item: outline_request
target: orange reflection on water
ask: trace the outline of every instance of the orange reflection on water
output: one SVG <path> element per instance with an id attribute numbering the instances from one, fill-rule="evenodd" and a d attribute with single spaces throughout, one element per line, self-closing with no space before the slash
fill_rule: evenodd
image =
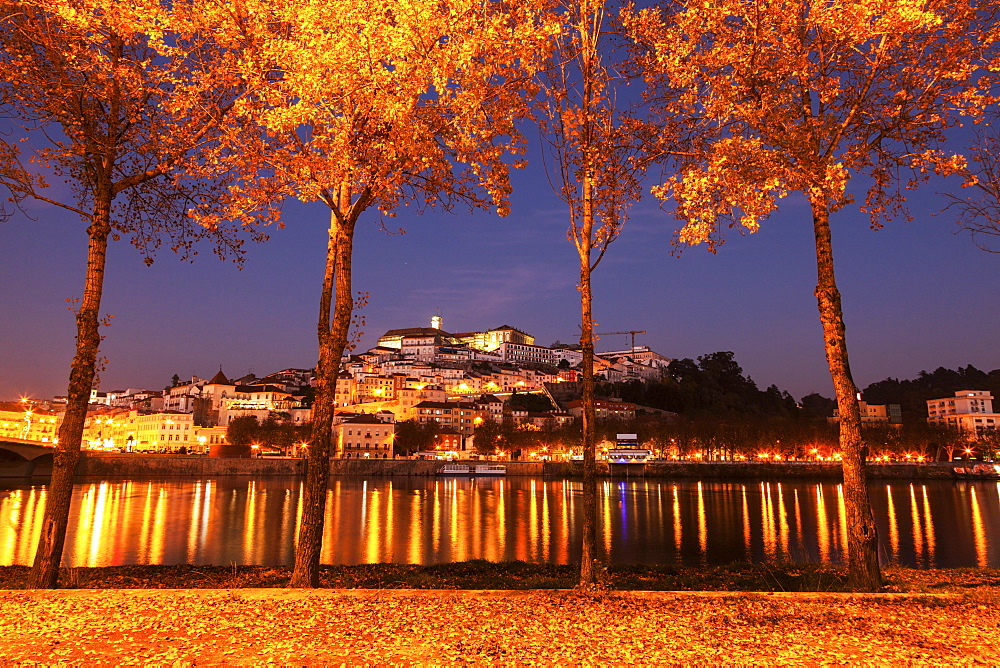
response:
<path id="1" fill-rule="evenodd" d="M 751 532 L 751 527 L 746 486 L 741 484 L 742 494 L 742 519 L 744 543 L 747 558 L 749 559 L 752 553 Z"/>
<path id="2" fill-rule="evenodd" d="M 612 513 L 611 508 L 611 483 L 605 482 L 603 485 L 603 494 L 600 499 L 602 506 L 601 516 L 603 520 L 601 529 L 602 531 L 605 554 L 610 554 L 612 541 L 611 530 L 612 519 L 611 518 Z"/>
<path id="3" fill-rule="evenodd" d="M 675 552 L 676 559 L 680 562 L 682 554 L 681 552 L 682 542 L 682 531 L 681 514 L 678 495 L 678 489 L 676 485 L 673 486 L 673 529 Z"/>
<path id="4" fill-rule="evenodd" d="M 924 536 L 927 547 L 928 565 L 934 565 L 936 556 L 935 554 L 936 544 L 935 534 L 930 503 L 928 497 L 926 485 L 921 485 L 922 493 L 925 528 Z"/>
<path id="5" fill-rule="evenodd" d="M 542 561 L 549 561 L 550 555 L 550 542 L 551 530 L 548 485 L 543 483 L 543 490 L 541 502 L 542 504 L 542 529 L 541 534 L 543 538 L 542 549 Z"/>
<path id="6" fill-rule="evenodd" d="M 422 552 L 421 547 L 421 538 L 423 531 L 423 514 L 421 511 L 422 490 L 415 490 L 410 494 L 409 513 L 409 533 L 407 539 L 407 563 L 421 563 Z"/>
<path id="7" fill-rule="evenodd" d="M 889 527 L 890 551 L 889 557 L 890 561 L 895 561 L 899 554 L 899 531 L 891 485 L 886 485 L 886 492 Z"/>
<path id="8" fill-rule="evenodd" d="M 975 549 L 978 567 L 985 568 L 988 564 L 988 556 L 986 535 L 986 531 L 975 487 L 969 485 L 972 514 L 972 524 Z"/>
<path id="9" fill-rule="evenodd" d="M 431 525 L 431 540 L 432 550 L 436 552 L 441 549 L 441 507 L 443 502 L 441 496 L 444 483 L 437 479 L 434 483 L 432 498 Z"/>
<path id="10" fill-rule="evenodd" d="M 708 533 L 703 486 L 700 480 L 697 485 L 697 509 L 698 525 L 699 547 L 702 562 L 707 564 L 707 547 Z"/>
<path id="11" fill-rule="evenodd" d="M 569 481 L 560 481 L 559 512 L 558 511 L 559 522 L 559 528 L 561 539 L 556 541 L 555 548 L 556 548 L 555 559 L 555 563 L 567 563 L 569 560 L 569 541 L 572 534 L 570 520 L 572 512 L 570 504 L 569 487 Z"/>
<path id="12" fill-rule="evenodd" d="M 381 494 L 378 489 L 368 492 L 366 480 L 363 500 L 361 528 L 364 551 L 364 556 L 366 563 L 377 563 L 381 562 L 379 528 L 382 523 L 380 515 Z"/>
<path id="13" fill-rule="evenodd" d="M 149 552 L 150 556 L 150 563 L 164 563 L 166 530 L 167 492 L 165 488 L 160 488 L 157 493 L 151 516 L 151 527 L 150 525 L 151 536 Z"/>
<path id="14" fill-rule="evenodd" d="M 775 558 L 777 553 L 776 546 L 777 539 L 774 515 L 772 504 L 770 483 L 761 483 L 761 512 L 762 534 L 764 549 L 765 554 L 770 558 Z"/>
<path id="15" fill-rule="evenodd" d="M 831 550 L 828 517 L 826 509 L 826 504 L 821 484 L 816 484 L 817 531 L 818 544 L 821 563 L 829 563 Z"/>
<path id="16" fill-rule="evenodd" d="M 777 483 L 777 488 L 778 492 L 777 497 L 778 516 L 779 526 L 779 548 L 786 556 L 789 551 L 789 527 L 787 515 L 784 502 L 783 489 L 781 483 Z"/>
<path id="17" fill-rule="evenodd" d="M 535 480 L 531 480 L 529 501 L 529 541 L 525 555 L 525 560 L 534 560 L 536 546 L 538 545 L 538 518 L 537 495 L 537 485 Z"/>
<path id="18" fill-rule="evenodd" d="M 805 531 L 802 519 L 800 500 L 797 488 L 793 490 L 795 516 L 797 543 L 800 549 L 804 552 L 805 550 Z"/>
<path id="19" fill-rule="evenodd" d="M 256 480 L 249 480 L 247 490 L 247 497 L 245 503 L 245 515 L 246 529 L 243 536 L 244 551 L 248 554 L 252 554 L 254 549 L 254 544 L 257 525 L 257 484 Z"/>
<path id="20" fill-rule="evenodd" d="M 915 557 L 919 566 L 926 566 L 926 553 L 924 548 L 923 531 L 923 527 L 920 516 L 919 507 L 916 499 L 915 488 L 912 482 L 909 486 L 910 495 L 911 517 L 913 532 Z"/>
<path id="21" fill-rule="evenodd" d="M 848 548 L 848 525 L 846 507 L 843 491 L 843 484 L 837 485 L 838 501 L 838 513 L 840 533 L 840 547 L 841 555 L 846 557 Z"/>
<path id="22" fill-rule="evenodd" d="M 507 498 L 506 480 L 500 480 L 497 501 L 497 543 L 496 552 L 498 556 L 502 554 L 501 548 L 507 544 L 508 538 Z"/>
<path id="23" fill-rule="evenodd" d="M 0 564 L 29 564 L 33 561 L 34 553 L 41 529 L 46 493 L 33 487 L 29 490 L 12 490 L 8 496 L 0 498 L 0 518 L 10 518 L 6 521 L 0 522 Z"/>

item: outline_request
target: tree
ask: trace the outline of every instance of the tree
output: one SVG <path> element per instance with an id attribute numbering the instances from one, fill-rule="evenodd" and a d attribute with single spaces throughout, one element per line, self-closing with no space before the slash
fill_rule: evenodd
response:
<path id="1" fill-rule="evenodd" d="M 236 174 L 228 168 L 239 161 L 228 148 L 241 143 L 249 129 L 221 126 L 243 90 L 226 70 L 225 49 L 197 29 L 197 11 L 188 1 L 168 5 L 152 0 L 120 3 L 110 0 L 4 0 L 0 25 L 0 99 L 4 114 L 15 122 L 16 142 L 2 144 L 0 181 L 16 203 L 30 197 L 79 215 L 86 226 L 88 248 L 84 289 L 76 311 L 76 348 L 70 374 L 66 412 L 62 422 L 42 528 L 30 580 L 33 587 L 52 587 L 56 585 L 69 514 L 73 477 L 79 457 L 87 406 L 98 365 L 100 314 L 108 240 L 127 235 L 149 263 L 164 238 L 186 258 L 194 254 L 194 242 L 208 237 L 222 257 L 240 253 L 239 222 L 251 222 L 253 206 L 243 199 Z M 68 184 L 68 189 L 49 188 L 45 177 L 54 176 Z"/>
<path id="2" fill-rule="evenodd" d="M 434 445 L 435 437 L 440 431 L 440 425 L 434 420 L 422 425 L 413 418 L 396 423 L 394 444 L 404 455 L 410 455 L 415 452 L 430 450 Z"/>
<path id="3" fill-rule="evenodd" d="M 452 206 L 459 202 L 506 211 L 505 199 L 509 191 L 506 156 L 519 135 L 513 121 L 527 111 L 519 89 L 547 44 L 549 28 L 535 19 L 532 3 L 510 5 L 459 0 L 443 4 L 434 0 L 340 2 L 332 12 L 328 4 L 307 0 L 257 3 L 237 22 L 254 36 L 254 49 L 244 60 L 248 76 L 275 77 L 277 85 L 267 90 L 266 110 L 249 120 L 265 127 L 276 139 L 269 160 L 288 192 L 304 202 L 322 202 L 330 211 L 327 253 L 317 328 L 319 355 L 313 411 L 313 429 L 291 587 L 316 587 L 324 523 L 336 384 L 341 356 L 347 345 L 355 305 L 351 266 L 355 227 L 363 214 L 375 208 L 387 216 L 401 204 Z"/>
<path id="4" fill-rule="evenodd" d="M 544 412 L 553 410 L 554 408 L 551 402 L 545 394 L 537 393 L 518 393 L 515 391 L 509 398 L 506 403 L 509 407 L 530 412 Z"/>
<path id="5" fill-rule="evenodd" d="M 232 418 L 229 423 L 226 430 L 226 440 L 230 445 L 237 446 L 249 446 L 258 438 L 260 430 L 260 425 L 256 416 L 249 415 Z"/>
<path id="6" fill-rule="evenodd" d="M 558 41 L 551 66 L 543 80 L 544 89 L 541 128 L 554 156 L 555 188 L 568 207 L 570 216 L 568 236 L 577 251 L 581 316 L 582 390 L 583 495 L 584 499 L 580 586 L 586 588 L 596 584 L 597 572 L 595 568 L 597 505 L 594 388 L 594 324 L 592 298 L 592 275 L 610 244 L 617 238 L 626 219 L 628 206 L 639 198 L 636 153 L 629 134 L 628 118 L 616 110 L 612 74 L 602 61 L 602 42 L 606 41 L 605 15 L 607 8 L 605 0 L 582 0 L 566 4 L 563 9 L 565 28 Z"/>
<path id="7" fill-rule="evenodd" d="M 802 411 L 809 417 L 822 418 L 832 417 L 836 407 L 836 402 L 817 393 L 812 393 L 801 398 Z"/>
<path id="8" fill-rule="evenodd" d="M 976 113 L 982 101 L 980 44 L 993 44 L 995 3 L 942 0 L 888 3 L 797 0 L 793 2 L 722 0 L 713 3 L 673 2 L 641 12 L 628 26 L 642 50 L 638 55 L 654 95 L 650 101 L 660 126 L 672 128 L 680 118 L 692 127 L 680 151 L 677 133 L 663 132 L 662 149 L 672 157 L 676 171 L 653 191 L 663 200 L 672 199 L 682 245 L 706 243 L 715 250 L 726 223 L 753 231 L 776 209 L 778 200 L 795 190 L 804 194 L 810 206 L 817 264 L 816 294 L 828 362 L 841 418 L 840 431 L 849 532 L 849 577 L 852 588 L 873 591 L 881 586 L 876 530 L 867 494 L 859 406 L 849 364 L 841 299 L 835 280 L 830 217 L 853 202 L 847 186 L 853 176 L 866 176 L 870 185 L 862 209 L 876 229 L 888 218 L 905 212 L 905 192 L 933 173 L 958 173 L 965 161 L 942 150 L 947 130 L 959 122 L 961 113 Z"/>

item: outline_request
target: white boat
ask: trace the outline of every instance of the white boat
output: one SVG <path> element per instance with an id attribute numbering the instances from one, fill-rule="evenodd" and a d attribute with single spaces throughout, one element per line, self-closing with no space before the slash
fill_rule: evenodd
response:
<path id="1" fill-rule="evenodd" d="M 476 465 L 474 473 L 477 475 L 506 475 L 506 466 L 499 464 L 483 464 L 481 465 Z"/>
<path id="2" fill-rule="evenodd" d="M 652 451 L 640 448 L 616 448 L 608 451 L 607 456 L 607 461 L 611 464 L 623 464 L 644 463 L 652 459 Z"/>
<path id="3" fill-rule="evenodd" d="M 472 473 L 472 470 L 470 466 L 466 464 L 449 463 L 445 465 L 437 471 L 437 475 L 467 475 Z"/>

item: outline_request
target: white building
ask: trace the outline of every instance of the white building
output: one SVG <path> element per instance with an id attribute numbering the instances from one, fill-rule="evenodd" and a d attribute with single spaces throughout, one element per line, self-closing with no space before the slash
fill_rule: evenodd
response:
<path id="1" fill-rule="evenodd" d="M 176 452 L 183 448 L 188 452 L 197 442 L 194 435 L 193 414 L 169 413 L 137 414 L 133 412 L 129 415 L 119 418 L 125 426 L 131 427 L 129 436 L 125 438 L 125 450 L 144 452 Z"/>
<path id="2" fill-rule="evenodd" d="M 630 349 L 625 350 L 597 353 L 598 356 L 606 358 L 619 358 L 624 357 L 629 359 L 636 363 L 657 368 L 666 368 L 672 360 L 652 350 L 647 346 L 636 346 Z"/>
<path id="3" fill-rule="evenodd" d="M 994 413 L 992 402 L 994 397 L 987 391 L 979 390 L 961 390 L 955 392 L 955 397 L 927 400 L 928 423 L 951 426 L 969 432 L 978 432 L 995 429 L 1000 425 L 1000 414 Z"/>
<path id="4" fill-rule="evenodd" d="M 536 363 L 554 365 L 558 363 L 558 359 L 554 352 L 549 348 L 525 343 L 506 341 L 499 345 L 497 349 L 505 362 L 517 364 L 530 363 Z"/>

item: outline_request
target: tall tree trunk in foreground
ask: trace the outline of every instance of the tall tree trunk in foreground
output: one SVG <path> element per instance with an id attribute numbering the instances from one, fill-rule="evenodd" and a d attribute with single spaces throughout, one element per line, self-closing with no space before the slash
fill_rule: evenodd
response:
<path id="1" fill-rule="evenodd" d="M 112 194 L 110 182 L 102 180 L 95 195 L 92 221 L 87 231 L 89 237 L 87 266 L 84 291 L 76 317 L 77 325 L 76 350 L 70 373 L 66 410 L 58 432 L 58 441 L 50 483 L 48 487 L 42 527 L 29 580 L 31 588 L 56 588 L 68 523 L 74 478 L 80 456 L 83 434 L 96 366 L 101 337 L 99 332 L 100 320 L 99 314 L 102 296 L 110 224 Z"/>
<path id="2" fill-rule="evenodd" d="M 596 538 L 597 534 L 597 503 L 594 374 L 594 326 L 592 308 L 592 274 L 594 267 L 592 256 L 596 218 L 594 185 L 596 165 L 595 128 L 595 94 L 597 62 L 597 40 L 600 34 L 600 19 L 593 16 L 594 11 L 600 16 L 601 2 L 596 8 L 585 2 L 581 7 L 579 62 L 581 74 L 582 95 L 580 107 L 581 115 L 579 146 L 580 160 L 580 226 L 572 231 L 579 259 L 580 274 L 581 322 L 580 346 L 583 354 L 582 365 L 583 378 L 582 395 L 582 434 L 584 454 L 583 487 L 583 514 L 580 586 L 585 588 L 594 586 L 597 582 Z"/>
<path id="3" fill-rule="evenodd" d="M 812 194 L 810 198 L 813 214 L 816 249 L 818 282 L 815 293 L 824 335 L 825 351 L 834 386 L 840 418 L 839 429 L 839 440 L 842 452 L 843 484 L 845 509 L 847 513 L 849 586 L 856 591 L 876 591 L 884 585 L 878 559 L 878 539 L 867 488 L 864 466 L 865 448 L 861 433 L 861 417 L 856 388 L 850 370 L 840 293 L 836 285 L 829 220 L 829 211 L 824 194 Z"/>
<path id="4" fill-rule="evenodd" d="M 350 209 L 349 204 L 338 211 L 331 211 L 327 257 L 319 311 L 318 328 L 319 356 L 316 377 L 317 382 L 313 406 L 311 443 L 308 452 L 306 476 L 303 493 L 301 522 L 295 552 L 295 562 L 289 587 L 314 588 L 319 586 L 319 566 L 325 523 L 326 499 L 328 490 L 331 452 L 333 445 L 333 422 L 335 410 L 336 383 L 342 354 L 347 345 L 353 309 L 353 299 L 351 281 L 353 238 L 356 216 L 355 212 L 343 217 L 339 212 Z M 331 322 L 331 303 L 334 316 Z"/>
<path id="5" fill-rule="evenodd" d="M 594 344 L 590 255 L 589 251 L 580 255 L 581 331 L 580 342 L 583 356 L 582 363 L 582 419 L 583 463 L 583 510 L 580 585 L 584 587 L 595 585 L 597 579 L 596 537 L 597 533 L 597 498 L 595 416 L 594 394 L 595 390 L 594 373 Z M 589 190 L 588 183 L 585 179 L 584 190 Z"/>

